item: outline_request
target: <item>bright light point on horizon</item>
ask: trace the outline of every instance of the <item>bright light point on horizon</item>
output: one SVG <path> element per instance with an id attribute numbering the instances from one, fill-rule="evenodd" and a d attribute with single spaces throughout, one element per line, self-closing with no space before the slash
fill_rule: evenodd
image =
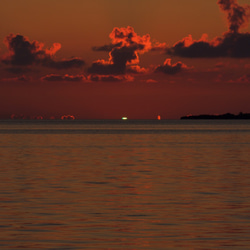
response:
<path id="1" fill-rule="evenodd" d="M 127 120 L 129 118 L 126 117 L 122 117 L 122 120 Z"/>

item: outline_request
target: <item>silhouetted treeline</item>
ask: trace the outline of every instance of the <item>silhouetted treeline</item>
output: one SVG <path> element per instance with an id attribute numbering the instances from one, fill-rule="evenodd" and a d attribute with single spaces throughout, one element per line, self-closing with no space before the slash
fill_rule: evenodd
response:
<path id="1" fill-rule="evenodd" d="M 207 114 L 195 115 L 189 115 L 181 117 L 181 119 L 250 119 L 250 113 L 240 113 L 237 115 L 236 115 L 229 113 L 225 113 L 227 114 L 211 115 Z"/>

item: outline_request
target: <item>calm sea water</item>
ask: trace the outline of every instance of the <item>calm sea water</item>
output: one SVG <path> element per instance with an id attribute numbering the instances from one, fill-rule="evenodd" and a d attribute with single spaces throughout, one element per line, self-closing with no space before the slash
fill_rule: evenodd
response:
<path id="1" fill-rule="evenodd" d="M 96 121 L 34 122 L 16 121 L 2 122 L 0 122 L 0 249 L 148 249 L 152 250 L 163 249 L 250 249 L 250 121 Z"/>

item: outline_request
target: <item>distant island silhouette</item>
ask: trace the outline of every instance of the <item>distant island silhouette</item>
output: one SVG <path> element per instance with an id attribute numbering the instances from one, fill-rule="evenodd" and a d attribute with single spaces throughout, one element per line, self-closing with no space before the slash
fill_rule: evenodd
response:
<path id="1" fill-rule="evenodd" d="M 229 113 L 222 114 L 216 115 L 203 114 L 199 115 L 189 115 L 181 117 L 180 119 L 228 119 L 226 120 L 235 119 L 250 119 L 250 113 L 243 113 L 241 112 L 237 115 Z"/>

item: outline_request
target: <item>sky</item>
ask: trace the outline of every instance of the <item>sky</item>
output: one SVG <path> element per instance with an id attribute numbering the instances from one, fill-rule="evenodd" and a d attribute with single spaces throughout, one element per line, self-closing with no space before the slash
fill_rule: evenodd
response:
<path id="1" fill-rule="evenodd" d="M 119 119 L 125 115 L 130 119 L 157 119 L 158 115 L 163 119 L 177 119 L 186 115 L 250 112 L 250 29 L 249 25 L 250 11 L 250 0 L 181 0 L 177 1 L 163 0 L 128 0 L 124 1 L 110 0 L 0 0 L 0 118 L 52 119 L 64 117 L 80 119 Z"/>

